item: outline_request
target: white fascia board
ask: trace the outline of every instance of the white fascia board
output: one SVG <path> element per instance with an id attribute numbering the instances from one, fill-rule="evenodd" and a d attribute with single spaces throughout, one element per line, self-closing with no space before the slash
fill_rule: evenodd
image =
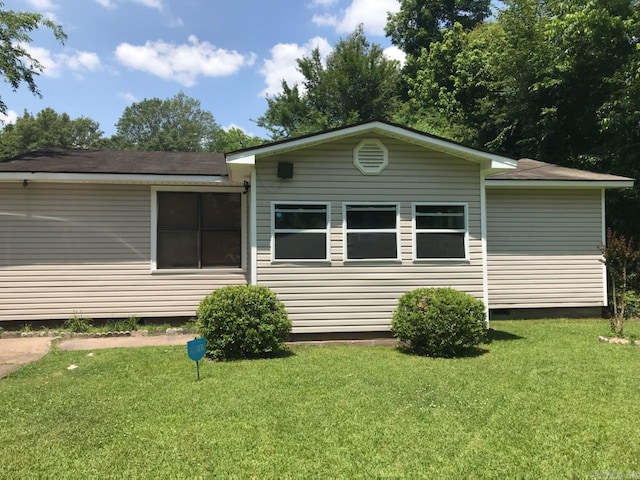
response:
<path id="1" fill-rule="evenodd" d="M 501 170 L 513 169 L 517 167 L 517 161 L 509 158 L 481 151 L 452 142 L 384 123 L 378 122 L 372 122 L 351 127 L 292 140 L 262 147 L 257 147 L 251 150 L 252 156 L 257 157 L 268 156 L 307 147 L 361 134 L 377 133 L 382 134 L 438 151 L 480 163 L 487 163 L 486 167 L 495 168 Z M 227 163 L 231 164 L 247 156 L 248 151 L 227 155 Z"/>
<path id="2" fill-rule="evenodd" d="M 240 183 L 250 178 L 253 167 L 255 164 L 255 155 L 241 155 L 243 156 L 229 157 L 226 158 L 227 167 L 231 181 Z"/>
<path id="3" fill-rule="evenodd" d="M 631 180 L 610 181 L 582 180 L 492 180 L 488 179 L 484 182 L 486 187 L 533 187 L 556 188 L 628 188 L 633 187 L 635 181 Z"/>
<path id="4" fill-rule="evenodd" d="M 126 183 L 149 184 L 182 184 L 184 185 L 195 184 L 201 185 L 206 184 L 231 184 L 229 178 L 221 176 L 191 175 L 160 175 L 138 174 L 101 174 L 67 173 L 31 172 L 0 172 L 0 182 L 26 181 L 31 182 L 74 183 Z"/>

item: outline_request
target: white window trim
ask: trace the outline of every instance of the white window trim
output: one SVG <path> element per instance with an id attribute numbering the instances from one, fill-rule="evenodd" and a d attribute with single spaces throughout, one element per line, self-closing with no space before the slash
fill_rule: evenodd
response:
<path id="1" fill-rule="evenodd" d="M 150 235 L 151 239 L 150 248 L 150 270 L 152 274 L 202 274 L 245 273 L 247 266 L 247 240 L 246 236 L 247 230 L 247 195 L 243 193 L 245 188 L 241 187 L 230 187 L 166 186 L 151 186 L 151 222 Z M 165 191 L 176 192 L 213 193 L 241 193 L 241 267 L 219 267 L 195 268 L 161 269 L 157 267 L 157 232 L 158 214 L 157 193 Z"/>
<path id="2" fill-rule="evenodd" d="M 343 232 L 342 236 L 343 248 L 343 262 L 348 263 L 376 262 L 380 263 L 387 262 L 401 262 L 401 243 L 400 220 L 400 214 L 401 206 L 399 202 L 344 202 L 342 205 L 342 218 Z M 396 210 L 396 227 L 393 231 L 396 233 L 396 258 L 376 258 L 354 259 L 348 258 L 348 251 L 347 234 L 352 232 L 359 233 L 390 233 L 392 229 L 357 229 L 347 230 L 347 206 L 393 206 Z"/>
<path id="3" fill-rule="evenodd" d="M 470 262 L 469 247 L 469 234 L 468 203 L 458 202 L 417 202 L 412 204 L 412 257 L 414 263 L 429 262 Z M 464 258 L 418 258 L 417 253 L 417 235 L 421 233 L 464 233 Z M 460 229 L 417 229 L 417 206 L 460 206 L 464 207 L 464 230 Z"/>
<path id="4" fill-rule="evenodd" d="M 272 201 L 270 205 L 270 242 L 271 264 L 284 263 L 325 263 L 330 262 L 331 256 L 330 245 L 331 247 L 331 202 L 313 201 Z M 323 259 L 275 259 L 275 233 L 286 233 L 288 232 L 295 233 L 324 233 L 326 244 L 326 257 Z M 305 230 L 287 229 L 278 229 L 276 232 L 275 223 L 275 211 L 276 205 L 321 205 L 326 207 L 326 226 L 324 230 L 320 229 L 309 229 Z"/>

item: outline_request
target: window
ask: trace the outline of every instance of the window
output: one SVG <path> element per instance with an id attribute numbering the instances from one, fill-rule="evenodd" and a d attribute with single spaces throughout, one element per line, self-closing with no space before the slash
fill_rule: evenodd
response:
<path id="1" fill-rule="evenodd" d="M 241 226 L 241 193 L 187 192 L 161 191 L 157 193 L 157 268 L 163 269 L 182 268 L 241 267 L 241 251 L 242 247 Z"/>
<path id="2" fill-rule="evenodd" d="M 399 259 L 398 205 L 394 204 L 346 204 L 345 213 L 346 260 L 372 259 Z"/>
<path id="3" fill-rule="evenodd" d="M 273 203 L 272 207 L 273 241 L 273 260 L 329 260 L 329 204 L 283 203 Z"/>
<path id="4" fill-rule="evenodd" d="M 467 225 L 466 205 L 456 204 L 441 205 L 427 204 L 413 204 L 414 224 L 414 250 L 416 259 L 466 259 Z"/>

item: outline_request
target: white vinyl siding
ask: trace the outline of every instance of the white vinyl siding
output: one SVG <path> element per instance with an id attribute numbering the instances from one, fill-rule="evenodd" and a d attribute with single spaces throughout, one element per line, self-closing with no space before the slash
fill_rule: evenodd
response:
<path id="1" fill-rule="evenodd" d="M 529 308 L 582 307 L 604 306 L 605 302 L 604 270 L 598 246 L 602 243 L 602 213 L 601 191 L 597 189 L 538 189 L 488 188 L 487 193 L 487 249 L 489 306 L 493 309 Z"/>
<path id="2" fill-rule="evenodd" d="M 272 288 L 285 304 L 293 323 L 293 332 L 347 332 L 388 330 L 398 298 L 404 293 L 418 287 L 451 286 L 482 299 L 482 255 L 480 211 L 480 170 L 477 164 L 432 151 L 387 137 L 379 137 L 388 150 L 388 166 L 379 176 L 364 175 L 353 165 L 353 150 L 363 137 L 352 138 L 257 160 L 256 182 L 257 212 L 257 283 Z M 295 262 L 271 262 L 271 203 L 284 202 L 328 202 L 331 207 L 330 260 L 325 264 L 301 265 Z M 417 202 L 462 203 L 468 204 L 469 243 L 469 262 L 426 262 L 414 263 L 412 247 L 412 204 Z M 399 260 L 344 261 L 344 205 L 371 203 L 398 205 L 399 223 Z M 276 177 L 278 161 L 294 163 L 294 178 L 284 180 Z"/>
<path id="3" fill-rule="evenodd" d="M 151 274 L 151 187 L 143 185 L 123 185 L 61 184 L 30 182 L 26 188 L 20 183 L 3 183 L 0 189 L 0 321 L 65 320 L 75 313 L 94 318 L 113 318 L 130 316 L 153 317 L 193 316 L 200 300 L 214 289 L 230 284 L 247 284 L 246 273 L 240 269 L 211 272 L 172 272 L 168 274 Z"/>

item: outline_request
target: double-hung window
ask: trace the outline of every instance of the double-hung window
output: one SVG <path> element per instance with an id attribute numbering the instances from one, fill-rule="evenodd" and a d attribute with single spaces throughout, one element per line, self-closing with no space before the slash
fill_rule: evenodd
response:
<path id="1" fill-rule="evenodd" d="M 399 251 L 399 235 L 398 204 L 344 204 L 344 218 L 346 246 L 345 260 L 396 260 L 400 258 Z"/>
<path id="2" fill-rule="evenodd" d="M 157 191 L 157 202 L 156 263 L 158 269 L 175 269 L 179 268 L 194 269 L 217 267 L 241 267 L 242 249 L 241 222 L 241 193 L 170 191 Z"/>
<path id="3" fill-rule="evenodd" d="M 413 204 L 414 230 L 414 256 L 416 260 L 429 259 L 467 259 L 467 206 L 463 204 Z"/>
<path id="4" fill-rule="evenodd" d="M 272 244 L 273 260 L 314 261 L 329 260 L 330 222 L 330 205 L 326 203 L 272 203 L 272 223 L 273 227 Z"/>

